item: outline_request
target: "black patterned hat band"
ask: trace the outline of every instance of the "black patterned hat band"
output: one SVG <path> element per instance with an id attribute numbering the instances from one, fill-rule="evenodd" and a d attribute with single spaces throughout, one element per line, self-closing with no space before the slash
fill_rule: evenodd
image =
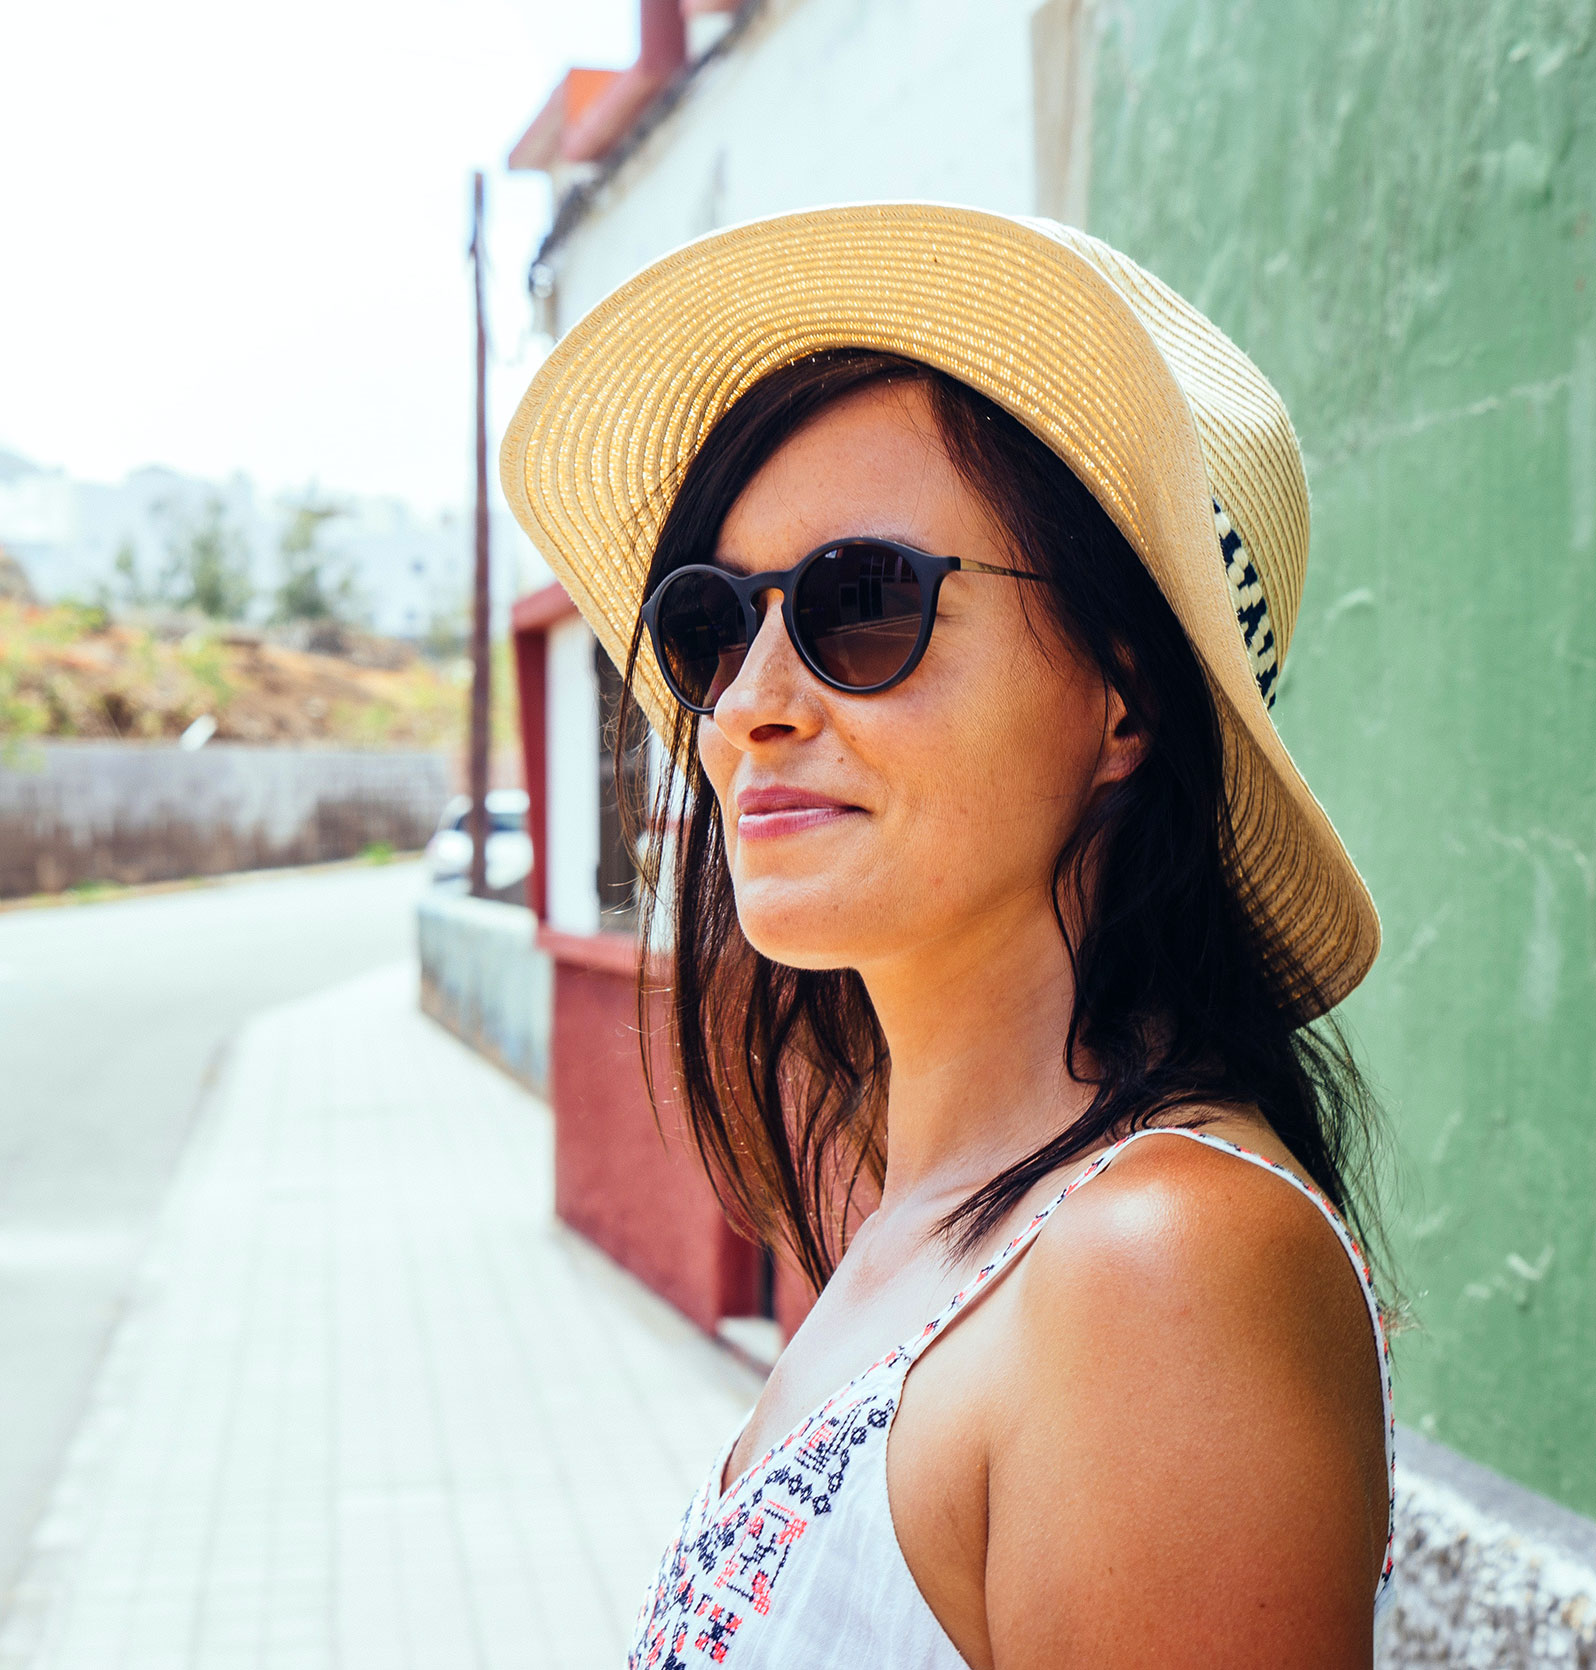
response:
<path id="1" fill-rule="evenodd" d="M 1280 665 L 1265 592 L 1255 564 L 1218 499 L 1213 498 L 1213 507 L 1217 533 L 1237 620 L 1253 674 L 1266 706 L 1272 708 Z"/>

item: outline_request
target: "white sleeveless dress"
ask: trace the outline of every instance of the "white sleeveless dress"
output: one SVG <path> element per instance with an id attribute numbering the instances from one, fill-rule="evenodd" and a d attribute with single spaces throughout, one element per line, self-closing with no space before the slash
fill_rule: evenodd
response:
<path id="1" fill-rule="evenodd" d="M 907 1373 L 956 1315 L 990 1289 L 1030 1246 L 1046 1220 L 1069 1195 L 1103 1170 L 1131 1141 L 1167 1134 L 1198 1141 L 1273 1172 L 1316 1204 L 1334 1231 L 1356 1270 L 1371 1318 L 1382 1392 L 1389 1503 L 1395 1442 L 1388 1347 L 1367 1265 L 1336 1210 L 1319 1192 L 1277 1163 L 1207 1133 L 1173 1126 L 1140 1130 L 1104 1152 L 1026 1226 L 911 1342 L 893 1349 L 838 1391 L 723 1491 L 720 1487 L 735 1433 L 688 1509 L 641 1606 L 628 1670 L 861 1670 L 965 1670 L 965 1663 L 921 1595 L 898 1544 L 889 1508 L 885 1465 L 888 1436 Z M 1388 1539 L 1375 1602 L 1376 1617 L 1390 1596 L 1393 1522 L 1388 1508 Z"/>

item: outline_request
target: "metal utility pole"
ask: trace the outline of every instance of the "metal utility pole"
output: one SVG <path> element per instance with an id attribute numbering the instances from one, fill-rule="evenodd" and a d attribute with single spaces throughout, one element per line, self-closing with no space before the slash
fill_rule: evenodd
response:
<path id="1" fill-rule="evenodd" d="M 469 792 L 472 804 L 468 824 L 473 846 L 469 891 L 480 898 L 487 895 L 486 854 L 489 826 L 486 803 L 490 746 L 491 706 L 489 533 L 486 406 L 486 336 L 484 314 L 484 178 L 480 170 L 473 175 L 472 239 L 470 249 L 474 275 L 476 320 L 476 460 L 475 555 L 472 622 L 472 672 L 469 743 Z"/>

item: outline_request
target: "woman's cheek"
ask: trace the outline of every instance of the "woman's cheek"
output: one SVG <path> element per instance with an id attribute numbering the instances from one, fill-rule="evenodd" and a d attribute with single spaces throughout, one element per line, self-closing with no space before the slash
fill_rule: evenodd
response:
<path id="1" fill-rule="evenodd" d="M 720 804 L 723 824 L 730 838 L 736 820 L 728 815 L 727 799 L 736 764 L 736 752 L 713 728 L 711 722 L 705 721 L 700 728 L 697 750 L 700 766 Z"/>

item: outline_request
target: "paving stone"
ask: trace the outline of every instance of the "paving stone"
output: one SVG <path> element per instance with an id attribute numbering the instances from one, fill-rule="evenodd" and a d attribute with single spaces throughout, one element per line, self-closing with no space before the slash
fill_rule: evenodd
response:
<path id="1" fill-rule="evenodd" d="M 235 1666 L 390 1670 L 618 1667 L 651 1565 L 715 1451 L 758 1392 L 754 1376 L 553 1219 L 549 1111 L 417 1011 L 415 969 L 406 963 L 258 1015 L 240 1035 L 181 1169 L 0 1629 L 0 1670 L 231 1670 Z"/>

